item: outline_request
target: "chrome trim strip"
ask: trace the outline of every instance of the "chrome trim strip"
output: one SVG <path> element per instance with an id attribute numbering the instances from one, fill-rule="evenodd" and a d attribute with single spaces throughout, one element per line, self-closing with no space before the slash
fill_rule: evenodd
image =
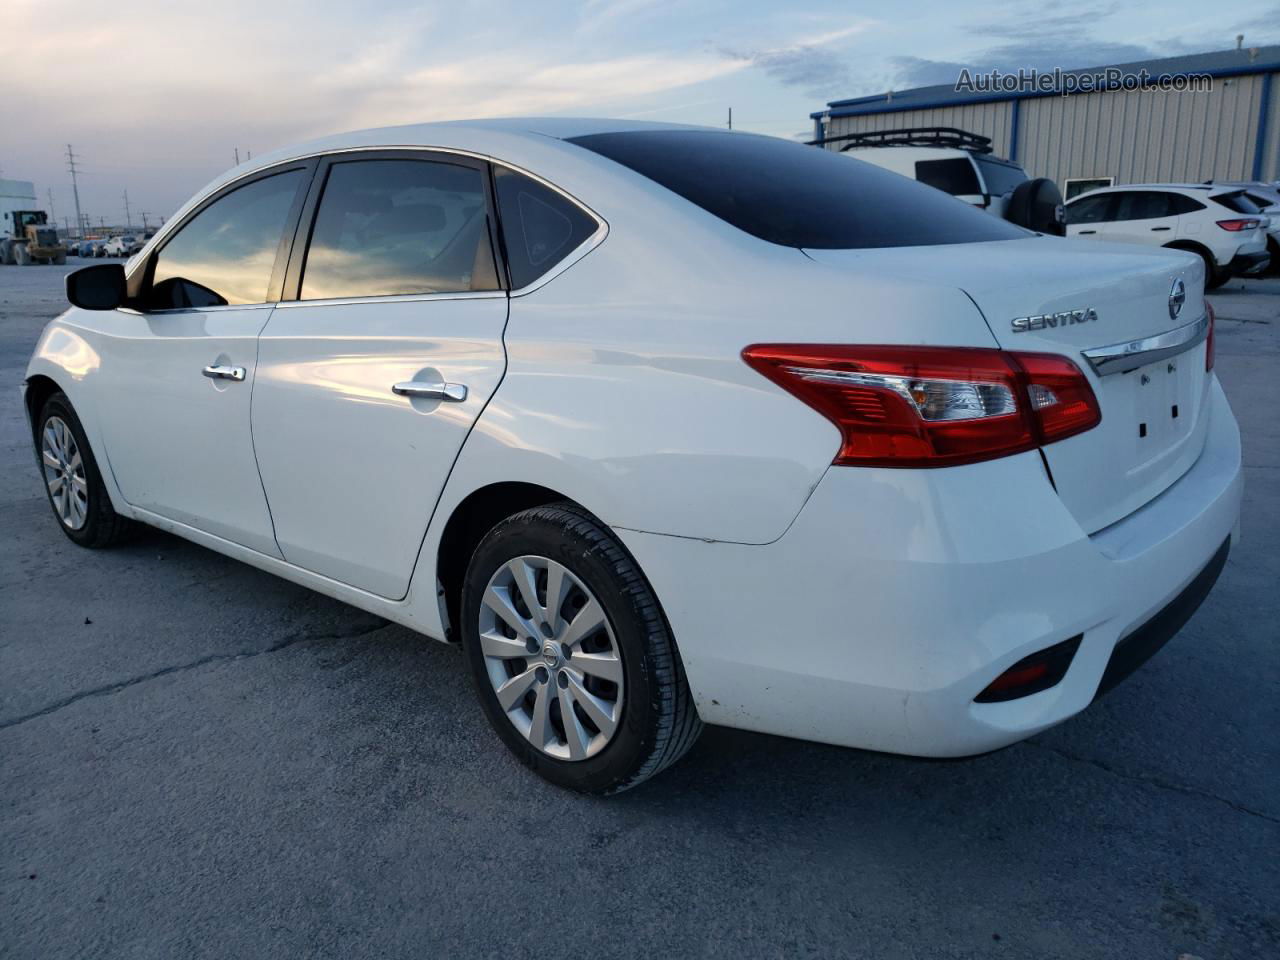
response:
<path id="1" fill-rule="evenodd" d="M 445 300 L 496 299 L 506 298 L 507 294 L 503 289 L 492 291 L 463 291 L 432 293 L 373 296 L 281 301 L 274 305 L 281 310 L 306 307 L 396 302 L 411 302 Z"/>
<path id="2" fill-rule="evenodd" d="M 1095 373 L 1100 376 L 1129 372 L 1142 366 L 1186 352 L 1206 339 L 1209 327 L 1209 318 L 1207 313 L 1197 321 L 1154 336 L 1082 351 L 1082 355 L 1090 364 Z"/>

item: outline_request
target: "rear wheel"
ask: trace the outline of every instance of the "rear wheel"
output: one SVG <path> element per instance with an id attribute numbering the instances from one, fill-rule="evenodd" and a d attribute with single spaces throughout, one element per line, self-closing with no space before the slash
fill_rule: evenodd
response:
<path id="1" fill-rule="evenodd" d="M 1201 251 L 1201 256 L 1205 264 L 1205 290 L 1219 289 L 1230 277 L 1230 272 L 1218 266 L 1212 254 L 1206 251 Z"/>
<path id="2" fill-rule="evenodd" d="M 107 547 L 123 541 L 134 531 L 134 523 L 114 511 L 80 421 L 65 394 L 60 392 L 52 395 L 46 402 L 39 416 L 36 445 L 47 494 L 56 519 L 65 534 L 78 545 L 90 548 Z"/>
<path id="3" fill-rule="evenodd" d="M 30 253 L 25 244 L 14 244 L 12 254 L 14 263 L 19 266 L 29 265 L 32 261 Z"/>
<path id="4" fill-rule="evenodd" d="M 520 760 L 556 785 L 593 793 L 613 793 L 635 785 L 680 759 L 702 730 L 671 634 L 654 593 L 631 557 L 607 528 L 577 505 L 562 503 L 528 509 L 501 522 L 482 539 L 469 564 L 462 595 L 463 640 L 479 697 L 493 729 Z"/>

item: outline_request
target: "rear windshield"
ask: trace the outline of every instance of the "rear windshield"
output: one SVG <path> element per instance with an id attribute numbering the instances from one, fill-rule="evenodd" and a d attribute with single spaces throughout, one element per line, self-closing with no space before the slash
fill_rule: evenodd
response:
<path id="1" fill-rule="evenodd" d="M 1243 214 L 1257 214 L 1261 212 L 1260 208 L 1250 200 L 1244 191 L 1218 195 L 1211 198 L 1215 202 L 1235 212 Z"/>
<path id="2" fill-rule="evenodd" d="M 841 249 L 949 244 L 1022 238 L 1033 234 L 911 179 L 840 154 L 776 138 L 748 134 L 697 130 L 659 130 L 586 135 L 569 141 L 628 167 L 747 233 L 778 245 L 819 249 Z"/>

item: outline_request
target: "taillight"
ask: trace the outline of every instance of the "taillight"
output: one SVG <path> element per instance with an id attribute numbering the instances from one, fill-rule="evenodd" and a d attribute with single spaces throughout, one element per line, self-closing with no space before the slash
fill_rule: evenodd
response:
<path id="1" fill-rule="evenodd" d="M 1065 357 L 977 348 L 787 344 L 763 344 L 747 347 L 741 355 L 750 366 L 832 421 L 841 432 L 841 446 L 833 462 L 839 465 L 906 467 L 939 467 L 982 461 L 1021 452 L 1088 430 L 1101 421 L 1100 411 L 1087 379 L 1077 366 Z"/>
<path id="2" fill-rule="evenodd" d="M 1205 300 L 1205 305 L 1208 318 L 1208 329 L 1206 339 L 1205 370 L 1210 371 L 1213 369 L 1215 361 L 1215 326 L 1216 320 L 1214 310 L 1209 302 Z"/>
<path id="3" fill-rule="evenodd" d="M 1243 218 L 1217 221 L 1217 225 L 1221 228 L 1228 231 L 1236 232 L 1253 229 L 1259 225 L 1261 221 L 1257 219 Z"/>

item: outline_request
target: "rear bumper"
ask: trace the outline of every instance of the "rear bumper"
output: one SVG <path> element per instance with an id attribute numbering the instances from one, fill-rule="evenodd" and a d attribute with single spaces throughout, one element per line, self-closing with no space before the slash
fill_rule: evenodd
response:
<path id="1" fill-rule="evenodd" d="M 1218 382 L 1211 382 L 1205 449 L 1195 464 L 1164 493 L 1121 521 L 1087 536 L 1051 488 L 1037 452 L 956 468 L 920 471 L 831 468 L 787 533 L 771 545 L 747 546 L 618 531 L 653 583 L 674 631 L 699 712 L 707 722 L 824 742 L 913 755 L 947 757 L 983 753 L 1029 736 L 1081 711 L 1132 662 L 1154 653 L 1158 632 L 1175 632 L 1212 584 L 1204 577 L 1237 527 L 1242 486 L 1238 429 Z M 994 678 L 1028 655 L 1079 635 L 1080 644 L 1063 679 L 1050 689 L 1006 702 L 977 703 L 974 699 Z"/>
<path id="2" fill-rule="evenodd" d="M 1250 276 L 1265 272 L 1270 262 L 1270 254 L 1264 250 L 1260 252 L 1238 253 L 1231 261 L 1228 268 L 1232 274 L 1239 276 Z"/>

